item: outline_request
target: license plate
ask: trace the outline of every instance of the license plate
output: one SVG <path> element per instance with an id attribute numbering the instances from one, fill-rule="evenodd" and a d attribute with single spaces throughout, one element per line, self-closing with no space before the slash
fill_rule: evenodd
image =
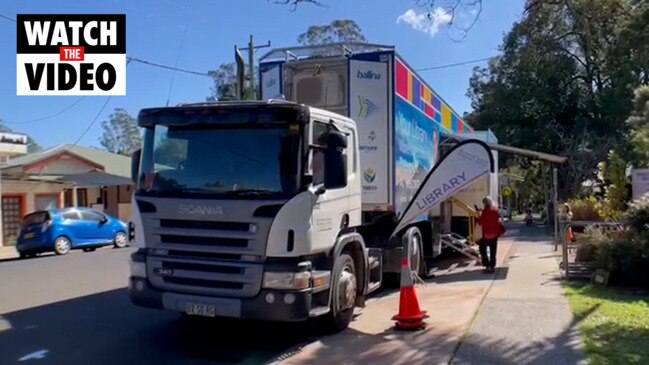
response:
<path id="1" fill-rule="evenodd" d="M 30 239 L 34 237 L 34 233 L 28 233 L 24 235 L 25 239 Z"/>
<path id="2" fill-rule="evenodd" d="M 210 317 L 215 317 L 215 305 L 204 304 L 186 303 L 186 312 L 188 315 L 192 315 Z"/>

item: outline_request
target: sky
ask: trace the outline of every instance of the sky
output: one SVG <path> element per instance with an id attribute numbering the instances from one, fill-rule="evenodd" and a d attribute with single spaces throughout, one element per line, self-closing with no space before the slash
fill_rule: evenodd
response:
<path id="1" fill-rule="evenodd" d="M 449 28 L 450 15 L 438 7 L 433 9 L 429 18 L 425 9 L 414 0 L 321 0 L 327 7 L 302 4 L 294 12 L 290 6 L 278 5 L 272 0 L 1 0 L 0 15 L 15 18 L 17 14 L 79 14 L 90 13 L 127 14 L 127 55 L 157 63 L 200 72 L 216 69 L 220 64 L 232 62 L 234 45 L 245 46 L 251 34 L 259 45 L 270 41 L 273 47 L 297 46 L 296 37 L 311 25 L 323 25 L 338 19 L 354 19 L 370 42 L 396 46 L 397 51 L 415 69 L 452 64 L 495 56 L 504 35 L 522 15 L 524 0 L 486 0 L 477 22 L 462 40 L 460 28 L 474 21 L 474 9 L 459 10 L 454 24 Z M 135 117 L 141 108 L 202 101 L 210 94 L 211 78 L 180 73 L 132 62 L 127 67 L 126 96 L 113 96 L 100 114 L 108 96 L 89 96 L 79 100 L 80 96 L 16 96 L 16 23 L 0 18 L 0 120 L 15 131 L 28 134 L 44 148 L 79 140 L 78 145 L 100 147 L 101 121 L 107 120 L 115 108 L 123 108 Z M 487 65 L 483 62 L 419 72 L 432 88 L 461 115 L 471 110 L 470 100 L 466 96 L 473 67 Z M 257 58 L 270 49 L 259 49 Z"/>

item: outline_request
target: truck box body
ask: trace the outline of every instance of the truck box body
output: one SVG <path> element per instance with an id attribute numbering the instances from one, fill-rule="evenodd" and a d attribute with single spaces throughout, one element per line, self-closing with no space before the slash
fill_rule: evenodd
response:
<path id="1" fill-rule="evenodd" d="M 384 48 L 358 52 L 339 57 L 330 56 L 332 49 L 325 50 L 323 54 L 317 54 L 294 60 L 276 60 L 282 53 L 276 51 L 263 57 L 260 66 L 261 99 L 282 98 L 335 112 L 353 119 L 357 124 L 359 134 L 363 188 L 363 211 L 392 211 L 399 214 L 404 210 L 422 181 L 438 159 L 440 139 L 444 136 L 461 135 L 474 132 L 472 128 L 420 77 L 393 48 Z"/>

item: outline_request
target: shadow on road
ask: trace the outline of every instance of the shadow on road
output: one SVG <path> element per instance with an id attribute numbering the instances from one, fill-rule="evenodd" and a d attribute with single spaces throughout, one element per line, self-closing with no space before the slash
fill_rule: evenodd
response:
<path id="1" fill-rule="evenodd" d="M 175 313 L 140 308 L 131 304 L 125 289 L 120 289 L 5 314 L 0 317 L 11 328 L 2 330 L 0 326 L 0 364 L 17 364 L 21 358 L 42 356 L 38 364 L 179 364 L 215 364 L 260 363 L 287 349 L 307 340 L 315 330 L 311 324 L 290 324 L 256 323 L 228 320 L 187 321 Z"/>

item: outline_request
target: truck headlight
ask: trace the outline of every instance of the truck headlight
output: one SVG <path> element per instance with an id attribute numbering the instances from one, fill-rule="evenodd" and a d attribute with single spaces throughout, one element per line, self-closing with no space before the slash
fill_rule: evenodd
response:
<path id="1" fill-rule="evenodd" d="M 142 278 L 146 278 L 147 277 L 146 272 L 146 266 L 145 262 L 130 261 L 130 268 L 131 276 L 136 277 Z"/>
<path id="2" fill-rule="evenodd" d="M 279 289 L 288 290 L 293 289 L 295 290 L 306 289 L 310 287 L 310 280 L 311 276 L 310 272 L 265 272 L 263 280 L 263 288 L 268 289 Z"/>

